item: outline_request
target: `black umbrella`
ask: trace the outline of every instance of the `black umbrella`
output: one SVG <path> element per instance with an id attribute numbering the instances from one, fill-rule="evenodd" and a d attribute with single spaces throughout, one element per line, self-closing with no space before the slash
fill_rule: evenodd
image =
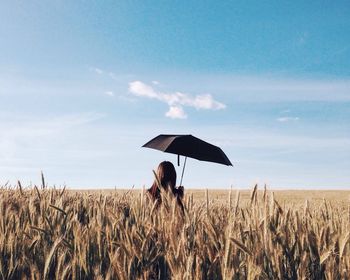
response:
<path id="1" fill-rule="evenodd" d="M 189 157 L 203 161 L 207 161 L 232 166 L 232 164 L 228 158 L 222 150 L 218 147 L 202 140 L 191 135 L 167 135 L 161 134 L 148 142 L 142 146 L 158 150 L 169 153 L 178 154 L 178 166 L 179 164 L 179 155 L 185 156 L 185 160 L 182 173 L 180 184 L 181 186 L 187 157 Z"/>

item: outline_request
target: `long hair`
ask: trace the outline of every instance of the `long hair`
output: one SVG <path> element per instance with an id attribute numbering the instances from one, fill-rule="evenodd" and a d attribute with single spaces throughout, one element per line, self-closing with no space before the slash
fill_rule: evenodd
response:
<path id="1" fill-rule="evenodd" d="M 176 188 L 176 171 L 174 166 L 171 162 L 167 161 L 162 161 L 159 165 L 156 172 L 157 177 L 159 181 L 159 183 L 158 184 L 157 179 L 155 179 L 152 185 L 152 186 L 148 191 L 154 200 L 159 200 L 161 199 L 160 194 L 160 189 L 158 188 L 162 188 L 166 191 L 170 190 L 173 194 L 177 197 L 178 201 L 182 198 L 184 194 L 184 190 L 183 187 Z M 157 185 L 159 184 L 160 186 Z"/>

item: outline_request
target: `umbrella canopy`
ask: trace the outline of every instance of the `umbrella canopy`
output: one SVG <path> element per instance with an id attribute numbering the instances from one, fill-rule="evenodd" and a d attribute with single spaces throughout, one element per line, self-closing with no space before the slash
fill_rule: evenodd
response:
<path id="1" fill-rule="evenodd" d="M 218 147 L 202 140 L 191 135 L 167 135 L 161 134 L 148 142 L 142 146 L 166 152 L 193 158 L 198 160 L 212 162 L 232 166 L 232 164 L 228 158 L 222 150 Z"/>

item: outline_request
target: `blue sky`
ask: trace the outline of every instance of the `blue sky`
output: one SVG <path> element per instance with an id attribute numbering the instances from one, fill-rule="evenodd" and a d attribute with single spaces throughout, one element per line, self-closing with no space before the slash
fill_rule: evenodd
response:
<path id="1" fill-rule="evenodd" d="M 152 171 L 161 160 L 171 160 L 175 165 L 176 156 L 140 147 L 151 138 L 161 133 L 189 133 L 220 146 L 234 164 L 234 168 L 188 159 L 184 182 L 185 187 L 197 187 L 226 188 L 231 186 L 243 188 L 266 183 L 272 188 L 349 188 L 350 176 L 350 20 L 350 4 L 346 1 L 272 1 L 265 3 L 258 1 L 161 1 L 49 1 L 3 1 L 0 12 L 0 183 L 15 183 L 19 178 L 24 184 L 39 183 L 40 170 L 44 170 L 48 183 L 73 187 L 139 187 L 152 184 Z"/>

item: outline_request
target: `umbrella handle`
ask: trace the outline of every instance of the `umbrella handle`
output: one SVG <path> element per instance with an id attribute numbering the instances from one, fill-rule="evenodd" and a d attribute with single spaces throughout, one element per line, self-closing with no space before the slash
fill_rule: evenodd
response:
<path id="1" fill-rule="evenodd" d="M 180 184 L 179 186 L 182 186 L 182 182 L 185 168 L 187 159 L 187 157 L 185 157 L 185 159 L 184 163 L 181 177 Z"/>

